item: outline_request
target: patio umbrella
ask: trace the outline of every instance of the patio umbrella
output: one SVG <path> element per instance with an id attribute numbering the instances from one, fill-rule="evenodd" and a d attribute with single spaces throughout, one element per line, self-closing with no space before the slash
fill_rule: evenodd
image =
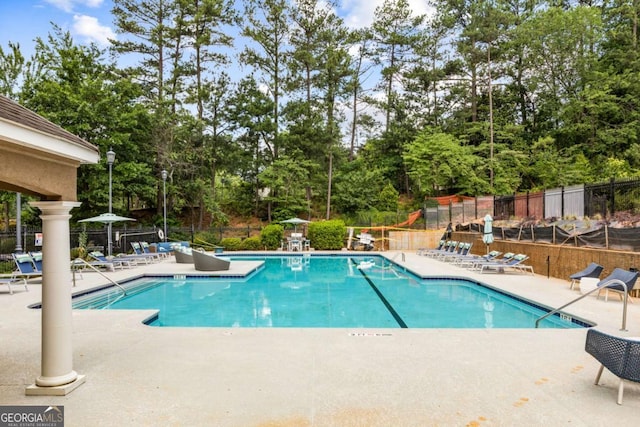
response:
<path id="1" fill-rule="evenodd" d="M 84 219 L 77 221 L 80 222 L 96 222 L 108 224 L 110 223 L 124 221 L 135 221 L 135 219 L 121 216 L 111 213 L 104 213 L 97 216 Z"/>
<path id="2" fill-rule="evenodd" d="M 311 222 L 307 220 L 306 220 L 296 217 L 285 220 L 279 222 L 287 224 L 293 224 L 295 232 L 297 232 L 297 225 L 301 224 L 305 224 Z"/>
<path id="3" fill-rule="evenodd" d="M 135 219 L 121 216 L 111 213 L 104 213 L 97 216 L 84 219 L 77 222 L 95 222 L 104 223 L 109 225 L 108 236 L 108 256 L 111 256 L 112 239 L 111 236 L 111 224 L 115 222 L 126 221 L 135 221 Z"/>
<path id="4" fill-rule="evenodd" d="M 483 240 L 484 242 L 487 246 L 487 254 L 489 250 L 489 245 L 493 242 L 494 238 L 493 236 L 492 225 L 493 220 L 491 216 L 492 215 L 487 214 L 484 218 L 484 223 Z"/>

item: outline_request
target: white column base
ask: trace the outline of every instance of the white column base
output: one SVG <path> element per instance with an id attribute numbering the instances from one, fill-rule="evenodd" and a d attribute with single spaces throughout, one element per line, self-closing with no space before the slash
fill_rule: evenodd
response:
<path id="1" fill-rule="evenodd" d="M 85 383 L 86 379 L 85 375 L 77 375 L 75 380 L 67 384 L 62 385 L 58 386 L 45 386 L 45 387 L 34 384 L 27 387 L 25 393 L 28 396 L 64 396 L 68 394 L 74 390 L 81 385 Z"/>

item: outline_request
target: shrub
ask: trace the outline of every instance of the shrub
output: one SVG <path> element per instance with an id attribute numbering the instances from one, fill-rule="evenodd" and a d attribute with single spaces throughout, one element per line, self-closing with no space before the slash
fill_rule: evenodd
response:
<path id="1" fill-rule="evenodd" d="M 283 231 L 283 226 L 278 224 L 271 224 L 266 226 L 261 230 L 260 237 L 260 241 L 262 246 L 268 250 L 274 250 L 280 247 L 284 232 Z"/>
<path id="2" fill-rule="evenodd" d="M 322 250 L 338 250 L 343 248 L 346 234 L 346 227 L 343 221 L 339 220 L 331 220 L 329 221 L 315 222 L 308 224 L 308 238 L 311 242 L 311 246 L 315 249 Z"/>
<path id="3" fill-rule="evenodd" d="M 257 236 L 253 236 L 245 239 L 241 242 L 240 249 L 243 250 L 260 250 L 264 247 L 263 246 L 261 242 L 261 238 Z"/>
<path id="4" fill-rule="evenodd" d="M 225 251 L 234 251 L 241 250 L 242 246 L 242 239 L 233 237 L 234 238 L 224 238 L 220 241 L 219 245 L 223 247 Z"/>
<path id="5" fill-rule="evenodd" d="M 217 234 L 213 232 L 205 231 L 200 231 L 195 234 L 194 238 L 194 242 L 195 246 L 201 246 L 208 250 L 212 250 L 214 246 L 218 245 L 218 241 Z"/>
<path id="6" fill-rule="evenodd" d="M 75 248 L 71 248 L 70 255 L 70 259 L 73 260 L 79 258 L 85 259 L 86 251 L 83 247 L 73 247 Z"/>

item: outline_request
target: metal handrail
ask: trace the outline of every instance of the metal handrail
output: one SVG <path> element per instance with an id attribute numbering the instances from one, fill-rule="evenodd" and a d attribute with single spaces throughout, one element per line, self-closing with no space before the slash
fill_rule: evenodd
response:
<path id="1" fill-rule="evenodd" d="M 391 261 L 395 261 L 398 256 L 401 255 L 402 259 L 402 262 L 404 262 L 406 261 L 405 257 L 405 253 L 403 252 L 398 252 L 400 253 L 396 253 L 391 259 Z"/>
<path id="2" fill-rule="evenodd" d="M 564 305 L 549 312 L 537 319 L 535 323 L 535 328 L 538 328 L 540 322 L 546 318 L 560 311 L 570 305 L 576 302 L 581 300 L 596 291 L 600 291 L 611 286 L 617 284 L 622 286 L 624 290 L 623 307 L 622 322 L 621 331 L 627 331 L 626 326 L 627 309 L 628 293 L 628 288 L 626 284 L 622 281 L 618 279 L 613 279 L 600 286 L 598 286 L 577 298 Z"/>
<path id="3" fill-rule="evenodd" d="M 72 269 L 72 273 L 73 285 L 75 288 L 76 284 L 76 280 L 75 276 L 76 270 L 72 267 L 78 262 L 79 262 L 85 265 L 101 275 L 117 287 L 123 291 L 123 295 L 127 295 L 126 289 L 116 282 L 107 276 L 105 274 L 85 260 L 81 258 L 77 258 L 71 262 Z"/>

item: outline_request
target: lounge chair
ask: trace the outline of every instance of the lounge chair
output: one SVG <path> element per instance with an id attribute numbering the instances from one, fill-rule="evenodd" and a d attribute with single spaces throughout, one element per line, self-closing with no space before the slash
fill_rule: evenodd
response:
<path id="1" fill-rule="evenodd" d="M 500 257 L 497 256 L 491 259 L 487 260 L 480 258 L 471 263 L 469 268 L 473 270 L 479 270 L 482 266 L 486 264 L 490 265 L 498 263 L 503 264 L 507 263 L 507 262 L 511 261 L 516 254 L 511 252 L 507 252 Z"/>
<path id="2" fill-rule="evenodd" d="M 600 281 L 596 286 L 603 288 L 598 293 L 598 299 L 603 290 L 605 293 L 605 301 L 608 301 L 608 292 L 611 291 L 618 293 L 621 299 L 625 289 L 619 284 L 612 284 L 611 286 L 605 287 L 605 285 L 614 280 L 620 281 L 626 284 L 628 294 L 632 291 L 640 273 L 628 271 L 620 268 L 615 268 L 611 274 Z"/>
<path id="3" fill-rule="evenodd" d="M 171 255 L 166 251 L 151 252 L 150 248 L 150 244 L 147 242 L 143 241 L 139 242 L 139 243 L 143 253 L 146 254 L 156 255 L 159 258 L 167 258 Z"/>
<path id="4" fill-rule="evenodd" d="M 175 247 L 173 251 L 174 256 L 177 263 L 184 264 L 193 264 L 194 262 L 192 252 L 192 248 L 184 247 Z"/>
<path id="5" fill-rule="evenodd" d="M 585 351 L 593 356 L 601 365 L 596 376 L 594 384 L 598 385 L 604 368 L 606 367 L 611 373 L 620 378 L 617 400 L 618 405 L 622 404 L 624 388 L 624 380 L 640 383 L 640 340 L 612 336 L 594 329 L 588 329 L 585 344 Z"/>
<path id="6" fill-rule="evenodd" d="M 7 285 L 10 294 L 13 294 L 13 290 L 10 285 L 15 285 L 20 283 L 21 282 L 22 282 L 24 286 L 26 291 L 29 291 L 26 279 L 22 278 L 22 279 L 10 277 L 6 277 L 8 278 L 0 278 L 0 285 Z"/>
<path id="7" fill-rule="evenodd" d="M 446 240 L 442 239 L 444 240 L 440 240 L 436 248 L 419 248 L 417 251 L 417 255 L 424 255 L 429 252 L 434 251 L 441 251 L 444 246 L 446 242 Z"/>
<path id="8" fill-rule="evenodd" d="M 426 254 L 426 256 L 433 258 L 437 258 L 451 254 L 455 252 L 458 247 L 459 243 L 462 244 L 461 242 L 451 240 L 446 243 L 444 248 L 440 251 L 436 251 Z"/>
<path id="9" fill-rule="evenodd" d="M 571 281 L 570 285 L 570 289 L 573 289 L 576 283 L 579 283 L 580 279 L 585 278 L 598 278 L 602 272 L 604 267 L 596 263 L 591 262 L 586 268 L 578 272 L 571 275 L 570 276 Z"/>
<path id="10" fill-rule="evenodd" d="M 506 272 L 507 270 L 511 270 L 519 272 L 523 272 L 530 271 L 532 275 L 534 274 L 533 267 L 528 265 L 523 264 L 529 257 L 523 254 L 516 254 L 511 260 L 501 263 L 489 263 L 483 264 L 480 268 L 480 272 L 483 273 L 486 271 L 496 271 L 502 273 Z"/>
<path id="11" fill-rule="evenodd" d="M 148 261 L 154 261 L 159 260 L 161 255 L 156 253 L 145 253 L 140 243 L 141 242 L 130 242 L 132 248 L 134 252 L 134 254 L 128 256 L 136 257 L 144 259 Z"/>
<path id="12" fill-rule="evenodd" d="M 499 256 L 502 255 L 502 252 L 495 250 L 483 255 L 471 255 L 467 254 L 466 256 L 458 257 L 454 260 L 454 265 L 462 267 L 467 266 L 471 266 L 476 263 L 483 262 L 487 262 L 496 261 Z"/>
<path id="13" fill-rule="evenodd" d="M 213 254 L 207 253 L 203 251 L 193 250 L 192 255 L 195 268 L 198 271 L 219 271 L 228 270 L 230 266 L 230 261 L 226 259 L 220 258 Z"/>
<path id="14" fill-rule="evenodd" d="M 42 272 L 42 252 L 29 252 L 29 254 L 32 258 L 34 264 L 36 268 L 36 270 Z"/>
<path id="15" fill-rule="evenodd" d="M 455 262 L 455 260 L 459 258 L 463 258 L 469 256 L 469 253 L 472 247 L 472 243 L 462 243 L 458 246 L 458 250 L 452 254 L 446 254 L 440 257 L 440 259 L 446 262 Z"/>
<path id="16" fill-rule="evenodd" d="M 91 251 L 88 255 L 94 260 L 88 263 L 95 267 L 106 267 L 110 269 L 110 270 L 114 270 L 118 268 L 122 269 L 126 267 L 128 268 L 134 265 L 134 263 L 137 264 L 137 261 L 131 258 L 124 256 L 119 256 L 113 257 L 109 259 L 103 253 L 99 251 Z"/>
<path id="17" fill-rule="evenodd" d="M 27 253 L 13 253 L 12 256 L 16 264 L 17 270 L 12 273 L 12 278 L 22 278 L 26 280 L 33 278 L 42 278 L 42 271 L 38 271 L 32 257 Z"/>

